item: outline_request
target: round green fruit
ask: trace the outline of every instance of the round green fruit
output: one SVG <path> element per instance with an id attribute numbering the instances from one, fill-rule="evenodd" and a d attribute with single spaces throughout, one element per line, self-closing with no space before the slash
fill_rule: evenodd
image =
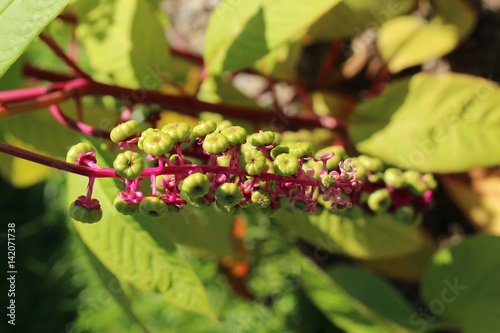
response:
<path id="1" fill-rule="evenodd" d="M 81 205 L 75 205 L 74 201 L 69 208 L 69 213 L 72 218 L 80 222 L 87 223 L 92 224 L 90 223 L 95 223 L 101 220 L 102 216 L 102 208 L 88 208 Z"/>
<path id="2" fill-rule="evenodd" d="M 193 132 L 194 137 L 199 138 L 204 137 L 209 134 L 213 132 L 217 129 L 217 124 L 215 121 L 211 120 L 207 120 L 207 121 L 202 122 L 195 126 L 194 127 L 192 132 Z"/>
<path id="3" fill-rule="evenodd" d="M 273 162 L 274 170 L 276 174 L 283 176 L 289 176 L 297 173 L 299 168 L 299 164 L 297 156 L 287 153 L 283 153 L 278 156 Z"/>
<path id="4" fill-rule="evenodd" d="M 169 134 L 171 138 L 173 143 L 177 143 L 186 141 L 190 136 L 191 134 L 191 128 L 187 123 L 183 122 L 174 122 L 166 125 L 160 130 Z"/>
<path id="5" fill-rule="evenodd" d="M 257 175 L 261 173 L 265 169 L 266 165 L 266 158 L 261 151 L 255 149 L 251 149 L 246 151 L 241 155 L 240 160 L 241 165 L 249 175 Z"/>
<path id="6" fill-rule="evenodd" d="M 126 202 L 123 198 L 119 197 L 116 197 L 114 201 L 114 206 L 116 210 L 122 214 L 127 215 L 135 215 L 139 213 L 139 203 L 130 202 Z"/>
<path id="7" fill-rule="evenodd" d="M 184 179 L 182 184 L 181 189 L 187 196 L 193 199 L 200 198 L 204 196 L 209 193 L 211 184 L 209 179 L 207 175 L 200 173 L 195 173 L 188 176 Z"/>
<path id="8" fill-rule="evenodd" d="M 231 126 L 226 128 L 221 131 L 221 134 L 225 135 L 227 139 L 230 146 L 235 146 L 241 144 L 245 141 L 247 136 L 247 132 L 243 127 L 237 126 Z"/>
<path id="9" fill-rule="evenodd" d="M 159 218 L 164 216 L 168 213 L 169 209 L 167 204 L 162 200 L 156 197 L 145 197 L 141 202 L 139 206 L 140 213 L 147 216 L 155 218 Z"/>
<path id="10" fill-rule="evenodd" d="M 208 135 L 207 135 L 204 140 L 202 146 L 205 151 L 210 154 L 214 154 L 215 155 L 223 153 L 229 146 L 228 140 L 227 140 L 226 136 L 220 133 L 212 133 Z"/>
<path id="11" fill-rule="evenodd" d="M 233 183 L 225 183 L 220 185 L 215 194 L 216 200 L 220 205 L 230 207 L 234 206 L 241 202 L 243 198 L 243 194 L 241 188 L 237 184 Z"/>
<path id="12" fill-rule="evenodd" d="M 130 120 L 121 124 L 120 124 L 111 130 L 110 135 L 110 139 L 114 142 L 116 143 L 124 141 L 129 138 L 135 136 L 141 132 L 139 123 L 134 120 Z"/>
<path id="13" fill-rule="evenodd" d="M 67 154 L 66 158 L 66 162 L 70 163 L 75 164 L 78 160 L 79 155 L 83 153 L 95 152 L 94 148 L 89 144 L 87 143 L 78 143 L 70 148 Z"/>
<path id="14" fill-rule="evenodd" d="M 125 152 L 118 154 L 113 163 L 113 166 L 117 174 L 127 179 L 131 180 L 139 177 L 144 169 L 144 161 L 138 153 L 130 151 L 125 151 Z"/>
<path id="15" fill-rule="evenodd" d="M 156 156 L 160 156 L 165 154 L 169 152 L 173 147 L 173 143 L 170 135 L 165 132 L 161 131 L 156 131 L 151 133 L 150 133 L 141 140 L 141 149 L 145 152 L 150 155 Z"/>

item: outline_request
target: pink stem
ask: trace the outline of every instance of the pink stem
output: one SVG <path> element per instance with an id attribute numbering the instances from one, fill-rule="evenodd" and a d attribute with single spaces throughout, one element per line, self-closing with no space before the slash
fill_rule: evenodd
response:
<path id="1" fill-rule="evenodd" d="M 53 104 L 49 106 L 50 112 L 57 121 L 67 127 L 75 129 L 87 135 L 94 136 L 102 138 L 109 138 L 109 132 L 100 130 L 93 127 L 84 123 L 70 119 L 70 118 L 63 114 L 61 110 L 57 104 Z"/>

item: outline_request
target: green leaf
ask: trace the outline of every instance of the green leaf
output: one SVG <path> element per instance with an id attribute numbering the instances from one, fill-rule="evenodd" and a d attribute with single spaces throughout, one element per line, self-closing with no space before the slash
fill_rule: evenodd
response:
<path id="1" fill-rule="evenodd" d="M 6 71 L 27 48 L 39 34 L 64 8 L 69 2 L 69 0 L 46 0 L 42 1 L 36 0 L 9 0 L 0 2 L 0 76 L 2 76 Z"/>
<path id="2" fill-rule="evenodd" d="M 320 311 L 335 325 L 350 333 L 405 333 L 416 332 L 411 319 L 421 318 L 394 288 L 383 279 L 373 274 L 364 271 L 354 266 L 338 266 L 330 270 L 329 274 L 322 270 L 307 258 L 295 252 L 292 256 L 292 262 L 300 266 L 302 287 L 307 295 Z"/>
<path id="3" fill-rule="evenodd" d="M 207 316 L 211 318 L 217 318 L 209 302 L 205 289 L 191 267 L 177 250 L 175 245 L 169 240 L 159 226 L 159 221 L 140 216 L 135 217 L 122 215 L 116 212 L 113 203 L 118 191 L 112 179 L 96 179 L 93 196 L 99 200 L 103 211 L 103 217 L 100 222 L 93 224 L 85 224 L 73 221 L 75 227 L 83 241 L 100 261 L 118 278 L 144 291 L 161 293 L 168 302 L 180 308 Z M 85 192 L 87 179 L 80 176 L 68 175 L 68 199 L 70 203 Z M 101 150 L 94 144 L 97 151 L 97 162 L 104 167 L 112 161 L 112 157 Z"/>
<path id="4" fill-rule="evenodd" d="M 197 97 L 204 101 L 212 103 L 220 103 L 222 102 L 237 105 L 257 108 L 258 104 L 252 99 L 244 94 L 231 83 L 226 81 L 225 79 L 219 76 L 210 76 L 203 81 Z M 261 110 L 264 112 L 267 110 L 263 109 Z"/>
<path id="5" fill-rule="evenodd" d="M 500 92 L 496 84 L 484 79 L 460 74 L 435 75 L 420 73 L 409 78 L 393 82 L 378 97 L 362 102 L 352 116 L 349 132 L 359 152 L 382 159 L 385 163 L 405 169 L 414 169 L 424 172 L 462 172 L 476 166 L 487 167 L 500 164 L 500 126 Z"/>
<path id="6" fill-rule="evenodd" d="M 382 214 L 372 215 L 364 213 L 357 206 L 340 213 L 333 213 L 327 209 L 316 215 L 294 213 L 293 217 L 286 215 L 278 215 L 276 221 L 288 229 L 295 232 L 307 241 L 328 252 L 345 254 L 355 258 L 370 259 L 378 259 L 396 257 L 415 251 L 420 247 L 423 241 L 418 229 L 406 226 L 396 221 L 392 214 Z"/>
<path id="7" fill-rule="evenodd" d="M 311 0 L 306 2 L 299 0 L 263 0 L 234 2 L 226 0 L 221 3 L 212 14 L 208 25 L 206 38 L 204 59 L 206 64 L 208 73 L 216 75 L 224 71 L 234 71 L 251 65 L 257 60 L 282 44 L 296 38 L 298 34 L 311 25 L 326 12 L 342 0 Z"/>
<path id="8" fill-rule="evenodd" d="M 415 0 L 405 0 L 401 1 L 385 0 L 372 1 L 368 0 L 343 0 L 315 22 L 308 31 L 307 35 L 315 41 L 329 41 L 337 39 L 345 39 L 358 35 L 368 29 L 374 28 L 399 15 L 408 12 L 414 4 Z"/>
<path id="9" fill-rule="evenodd" d="M 149 2 L 137 0 L 80 0 L 74 7 L 79 15 L 79 22 L 76 32 L 78 40 L 86 51 L 91 66 L 97 79 L 109 81 L 132 88 L 142 87 L 147 89 L 154 90 L 161 86 L 168 75 L 169 57 L 169 51 L 165 35 L 161 24 L 158 20 L 154 9 Z M 141 96 L 128 96 L 136 102 L 142 102 Z"/>
<path id="10" fill-rule="evenodd" d="M 461 1 L 457 1 L 452 4 L 448 1 L 436 0 L 432 2 L 434 6 L 434 15 L 430 22 L 415 16 L 399 16 L 387 22 L 380 28 L 377 40 L 377 45 L 382 57 L 387 63 L 389 71 L 395 73 L 412 66 L 418 65 L 428 60 L 440 57 L 455 49 L 458 44 L 473 28 L 475 21 L 475 16 L 468 5 Z"/>
<path id="11" fill-rule="evenodd" d="M 78 236 L 78 242 L 82 247 L 90 265 L 102 284 L 115 300 L 122 308 L 125 312 L 144 332 L 148 332 L 148 331 L 144 324 L 134 311 L 128 295 L 122 287 L 120 282 L 99 260 Z"/>
<path id="12" fill-rule="evenodd" d="M 464 333 L 490 332 L 500 332 L 500 297 L 500 285 L 497 280 L 500 273 L 500 260 L 498 254 L 500 250 L 500 237 L 486 234 L 478 234 L 466 238 L 458 244 L 440 251 L 435 255 L 432 263 L 425 272 L 422 283 L 422 294 L 432 312 L 444 319 L 459 325 Z"/>

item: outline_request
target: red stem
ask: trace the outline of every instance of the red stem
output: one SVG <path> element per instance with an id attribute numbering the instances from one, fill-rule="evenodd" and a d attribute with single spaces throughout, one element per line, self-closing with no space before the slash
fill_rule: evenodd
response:
<path id="1" fill-rule="evenodd" d="M 86 124 L 79 121 L 75 121 L 63 114 L 61 110 L 57 104 L 53 104 L 49 106 L 50 112 L 57 121 L 67 127 L 78 130 L 84 134 L 101 138 L 109 138 L 110 133 L 107 131 L 103 131 Z"/>

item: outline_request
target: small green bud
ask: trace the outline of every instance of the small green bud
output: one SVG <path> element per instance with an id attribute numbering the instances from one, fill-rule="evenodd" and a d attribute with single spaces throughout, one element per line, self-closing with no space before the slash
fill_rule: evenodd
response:
<path id="1" fill-rule="evenodd" d="M 383 179 L 386 184 L 395 188 L 402 188 L 405 182 L 404 178 L 403 177 L 403 173 L 400 169 L 394 168 L 389 168 L 385 170 L 383 177 Z"/>
<path id="2" fill-rule="evenodd" d="M 239 160 L 241 165 L 249 175 L 257 175 L 261 173 L 265 169 L 266 165 L 266 158 L 261 151 L 255 149 L 251 149 L 244 152 Z"/>
<path id="3" fill-rule="evenodd" d="M 121 124 L 120 124 L 111 130 L 110 135 L 110 139 L 114 142 L 116 143 L 121 142 L 140 133 L 141 132 L 139 123 L 134 120 L 130 120 L 126 122 Z"/>
<path id="4" fill-rule="evenodd" d="M 135 152 L 129 151 L 125 151 L 125 152 L 118 154 L 113 163 L 113 166 L 117 174 L 127 179 L 131 180 L 139 177 L 144 169 L 144 162 L 139 154 Z"/>
<path id="5" fill-rule="evenodd" d="M 173 143 L 177 143 L 186 141 L 190 136 L 191 134 L 191 128 L 187 123 L 183 122 L 174 122 L 166 125 L 162 127 L 161 131 L 165 132 L 169 134 L 171 138 Z"/>
<path id="6" fill-rule="evenodd" d="M 417 196 L 422 196 L 425 192 L 427 190 L 427 186 L 426 184 L 422 179 L 422 174 L 419 172 L 415 170 L 408 170 L 403 173 L 403 175 L 406 187 L 408 187 L 412 193 L 413 194 Z"/>
<path id="7" fill-rule="evenodd" d="M 289 153 L 289 147 L 284 145 L 279 145 L 275 147 L 270 151 L 270 154 L 273 159 L 274 159 L 279 155 L 283 153 Z"/>
<path id="8" fill-rule="evenodd" d="M 159 218 L 166 215 L 169 209 L 166 203 L 162 200 L 156 197 L 146 197 L 140 202 L 139 209 L 141 214 L 151 217 L 155 218 Z"/>
<path id="9" fill-rule="evenodd" d="M 208 135 L 207 135 L 204 140 L 202 146 L 205 151 L 210 154 L 214 154 L 215 155 L 223 153 L 229 146 L 228 140 L 227 140 L 226 136 L 220 133 L 212 133 Z"/>
<path id="10" fill-rule="evenodd" d="M 243 198 L 243 194 L 241 188 L 237 184 L 233 183 L 225 183 L 220 185 L 215 194 L 216 200 L 220 205 L 231 207 L 236 205 L 241 202 Z"/>
<path id="11" fill-rule="evenodd" d="M 261 209 L 265 208 L 269 206 L 271 201 L 271 197 L 269 193 L 265 191 L 261 190 L 257 190 L 252 193 L 252 194 L 251 198 L 252 202 L 256 207 Z"/>
<path id="12" fill-rule="evenodd" d="M 273 144 L 274 140 L 275 140 L 275 136 L 274 132 L 270 131 L 260 131 L 262 132 L 252 134 L 250 137 L 250 143 L 254 146 L 258 146 L 256 147 L 263 146 L 267 146 Z"/>
<path id="13" fill-rule="evenodd" d="M 292 144 L 288 144 L 289 149 L 289 153 L 298 157 L 303 157 L 309 154 L 310 153 L 312 148 L 310 144 L 306 142 L 297 142 Z"/>
<path id="14" fill-rule="evenodd" d="M 193 128 L 193 133 L 194 137 L 199 138 L 204 137 L 209 134 L 213 132 L 217 129 L 217 124 L 215 121 L 211 120 L 206 120 L 208 121 L 201 122 Z"/>
<path id="15" fill-rule="evenodd" d="M 230 146 L 235 146 L 241 144 L 245 141 L 247 136 L 247 132 L 243 127 L 237 126 L 231 126 L 226 128 L 221 131 L 221 134 L 225 135 L 227 139 Z"/>
<path id="16" fill-rule="evenodd" d="M 299 168 L 299 164 L 297 156 L 287 153 L 283 153 L 276 157 L 273 163 L 276 174 L 283 176 L 289 176 L 297 173 Z"/>
<path id="17" fill-rule="evenodd" d="M 77 221 L 84 223 L 95 223 L 101 220 L 102 216 L 102 208 L 89 208 L 79 205 L 75 205 L 75 201 L 70 205 L 69 212 L 70 216 Z"/>
<path id="18" fill-rule="evenodd" d="M 196 198 L 200 198 L 204 196 L 209 193 L 211 184 L 209 179 L 207 175 L 200 173 L 191 174 L 184 179 L 182 184 L 181 189 L 187 196 L 194 199 Z"/>
<path id="19" fill-rule="evenodd" d="M 79 154 L 84 153 L 95 152 L 94 148 L 91 145 L 87 143 L 79 143 L 77 144 L 72 146 L 69 150 L 66 157 L 66 162 L 71 163 L 73 164 L 77 162 Z"/>
<path id="20" fill-rule="evenodd" d="M 173 143 L 170 135 L 165 132 L 160 131 L 156 131 L 149 134 L 141 140 L 141 145 L 143 151 L 150 155 L 156 156 L 160 156 L 165 154 L 169 152 L 173 147 Z"/>
<path id="21" fill-rule="evenodd" d="M 131 202 L 126 202 L 123 198 L 119 197 L 116 197 L 114 201 L 114 206 L 117 211 L 125 215 L 135 215 L 139 213 L 139 203 Z"/>
<path id="22" fill-rule="evenodd" d="M 385 188 L 377 190 L 369 195 L 367 203 L 369 207 L 369 208 L 375 212 L 385 212 L 390 206 L 392 202 L 391 197 L 389 191 Z"/>

